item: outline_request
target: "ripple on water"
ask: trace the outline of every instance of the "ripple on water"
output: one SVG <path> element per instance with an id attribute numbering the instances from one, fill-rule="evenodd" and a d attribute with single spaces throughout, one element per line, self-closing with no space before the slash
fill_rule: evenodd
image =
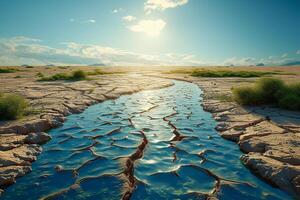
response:
<path id="1" fill-rule="evenodd" d="M 43 146 L 44 151 L 33 165 L 33 172 L 17 180 L 17 183 L 7 189 L 2 199 L 6 200 L 47 198 L 52 199 L 118 199 L 122 198 L 127 199 L 204 199 L 213 195 L 221 199 L 292 199 L 287 194 L 266 184 L 249 172 L 241 163 L 239 159 L 241 153 L 236 145 L 221 138 L 214 130 L 216 123 L 209 113 L 205 112 L 201 106 L 202 92 L 195 84 L 175 81 L 175 85 L 164 89 L 140 92 L 132 95 L 123 96 L 116 100 L 104 102 L 90 107 L 80 114 L 70 115 L 64 125 L 49 132 L 53 137 L 51 141 Z M 61 172 L 54 171 L 57 164 L 63 168 Z"/>

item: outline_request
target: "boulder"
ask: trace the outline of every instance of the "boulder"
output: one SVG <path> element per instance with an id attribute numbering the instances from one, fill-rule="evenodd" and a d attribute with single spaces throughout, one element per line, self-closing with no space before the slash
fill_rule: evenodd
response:
<path id="1" fill-rule="evenodd" d="M 51 136 L 44 132 L 39 132 L 41 133 L 29 133 L 27 137 L 25 139 L 25 143 L 32 144 L 43 144 L 47 142 L 51 139 Z"/>

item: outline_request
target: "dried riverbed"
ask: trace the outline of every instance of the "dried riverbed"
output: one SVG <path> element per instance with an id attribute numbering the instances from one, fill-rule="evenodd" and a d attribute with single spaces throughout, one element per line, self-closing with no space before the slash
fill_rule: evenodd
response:
<path id="1" fill-rule="evenodd" d="M 267 184 L 259 179 L 243 166 L 239 159 L 241 153 L 238 147 L 231 142 L 221 138 L 214 128 L 217 124 L 210 113 L 204 111 L 201 105 L 201 96 L 202 92 L 197 85 L 190 83 L 175 81 L 175 85 L 164 89 L 145 91 L 111 100 L 90 107 L 82 113 L 70 115 L 62 127 L 48 131 L 53 139 L 43 146 L 44 151 L 33 164 L 31 173 L 19 179 L 17 183 L 8 188 L 2 197 L 4 199 L 102 199 L 196 199 L 202 198 L 239 199 L 292 199 L 286 193 Z"/>

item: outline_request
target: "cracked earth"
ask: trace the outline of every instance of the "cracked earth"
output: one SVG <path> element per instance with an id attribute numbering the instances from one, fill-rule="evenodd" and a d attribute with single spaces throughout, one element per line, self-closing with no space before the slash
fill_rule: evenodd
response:
<path id="1" fill-rule="evenodd" d="M 2 123 L 0 127 L 0 187 L 7 190 L 3 195 L 3 199 L 31 198 L 34 193 L 34 198 L 56 199 L 105 197 L 111 199 L 169 198 L 190 199 L 223 199 L 236 197 L 270 199 L 291 198 L 288 194 L 272 187 L 254 176 L 240 163 L 239 158 L 252 172 L 297 198 L 299 194 L 300 181 L 299 114 L 270 107 L 250 108 L 242 108 L 232 102 L 224 102 L 211 97 L 217 94 L 230 93 L 230 88 L 243 80 L 233 79 L 204 79 L 178 76 L 164 77 L 175 79 L 182 79 L 195 83 L 174 82 L 170 79 L 135 74 L 127 75 L 104 75 L 98 80 L 74 82 L 55 82 L 51 83 L 31 82 L 20 84 L 16 91 L 22 94 L 30 100 L 30 104 L 41 112 L 20 121 Z M 233 144 L 222 138 L 238 143 L 240 150 Z M 3 90 L 11 91 L 11 86 L 7 85 Z M 43 148 L 43 153 L 37 158 Z M 214 115 L 211 119 L 209 112 Z M 203 90 L 203 94 L 196 84 Z"/>

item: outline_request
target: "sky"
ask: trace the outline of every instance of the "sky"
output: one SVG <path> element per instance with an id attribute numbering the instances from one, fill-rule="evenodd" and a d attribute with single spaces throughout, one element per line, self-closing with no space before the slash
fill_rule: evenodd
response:
<path id="1" fill-rule="evenodd" d="M 231 65 L 255 65 L 263 63 L 265 65 L 283 65 L 287 63 L 300 62 L 300 0 L 160 0 L 5 0 L 0 0 L 0 65 L 20 65 L 24 64 L 33 65 L 78 65 L 101 64 L 119 66 L 159 66 L 170 65 L 174 66 Z"/>

